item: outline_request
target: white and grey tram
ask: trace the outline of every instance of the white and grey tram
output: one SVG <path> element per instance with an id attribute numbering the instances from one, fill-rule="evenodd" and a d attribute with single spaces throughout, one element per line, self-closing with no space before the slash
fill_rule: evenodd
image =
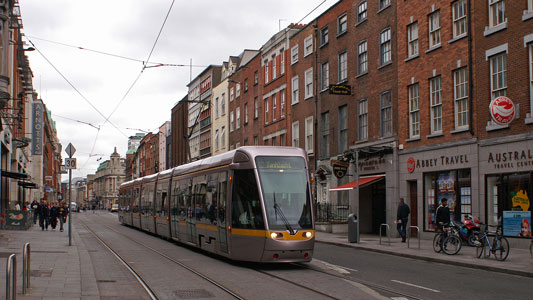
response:
<path id="1" fill-rule="evenodd" d="M 152 233 L 197 247 L 235 260 L 261 262 L 292 262 L 311 261 L 313 254 L 315 235 L 312 204 L 306 154 L 301 148 L 281 147 L 251 147 L 244 147 L 125 183 L 120 186 L 119 215 L 120 222 Z"/>

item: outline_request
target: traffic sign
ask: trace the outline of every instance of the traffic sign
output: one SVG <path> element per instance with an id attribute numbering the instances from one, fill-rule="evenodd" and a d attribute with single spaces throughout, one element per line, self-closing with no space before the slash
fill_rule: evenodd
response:
<path id="1" fill-rule="evenodd" d="M 76 150 L 74 146 L 70 143 L 69 143 L 65 150 L 65 151 L 69 156 L 70 157 L 71 157 L 75 154 Z"/>
<path id="2" fill-rule="evenodd" d="M 65 158 L 65 164 L 64 164 L 66 169 L 74 169 L 78 168 L 76 166 L 76 158 Z"/>

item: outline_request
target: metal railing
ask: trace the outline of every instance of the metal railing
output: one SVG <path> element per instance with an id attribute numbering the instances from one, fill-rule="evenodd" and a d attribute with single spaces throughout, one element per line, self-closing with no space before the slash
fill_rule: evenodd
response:
<path id="1" fill-rule="evenodd" d="M 11 254 L 8 258 L 7 260 L 6 271 L 6 295 L 5 299 L 8 300 L 16 300 L 16 271 L 17 267 L 16 262 L 16 258 L 15 254 Z"/>
<path id="2" fill-rule="evenodd" d="M 382 228 L 385 226 L 387 229 L 387 234 L 389 247 L 391 245 L 390 234 L 390 226 L 388 224 L 384 223 L 380 225 L 379 234 L 379 242 L 380 246 L 382 244 L 381 239 L 382 241 Z"/>
<path id="3" fill-rule="evenodd" d="M 30 287 L 30 270 L 31 250 L 30 243 L 26 243 L 24 246 L 23 251 L 23 275 L 22 291 L 23 295 L 26 295 L 27 291 Z"/>
<path id="4" fill-rule="evenodd" d="M 411 233 L 413 228 L 417 230 L 418 246 L 419 251 L 421 248 L 420 231 L 419 227 L 417 226 L 409 226 L 409 232 L 407 240 L 407 246 L 409 249 L 410 245 L 410 241 Z"/>
<path id="5" fill-rule="evenodd" d="M 347 222 L 348 216 L 351 212 L 350 211 L 350 205 L 344 205 L 328 203 L 315 203 L 315 222 Z"/>

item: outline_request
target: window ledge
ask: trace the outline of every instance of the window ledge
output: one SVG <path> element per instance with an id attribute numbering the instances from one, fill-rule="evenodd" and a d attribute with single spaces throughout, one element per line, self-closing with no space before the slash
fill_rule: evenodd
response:
<path id="1" fill-rule="evenodd" d="M 416 54 L 416 55 L 409 57 L 404 60 L 404 62 L 407 62 L 417 58 L 419 58 L 419 54 Z"/>
<path id="2" fill-rule="evenodd" d="M 306 100 L 313 98 L 313 95 L 308 95 L 310 96 L 307 96 L 303 99 Z"/>
<path id="3" fill-rule="evenodd" d="M 321 90 L 320 93 L 325 93 L 323 92 L 329 91 L 329 88 L 325 88 Z"/>
<path id="4" fill-rule="evenodd" d="M 426 136 L 426 138 L 430 139 L 431 138 L 441 137 L 445 135 L 441 132 L 437 132 L 439 133 L 434 133 Z"/>
<path id="5" fill-rule="evenodd" d="M 337 84 L 343 84 L 348 82 L 348 79 L 344 79 L 344 80 L 338 82 Z"/>
<path id="6" fill-rule="evenodd" d="M 292 62 L 294 61 L 291 61 L 291 66 L 299 62 L 298 61 L 297 59 L 296 61 Z"/>
<path id="7" fill-rule="evenodd" d="M 427 54 L 436 50 L 442 48 L 442 44 L 437 44 L 439 45 L 434 46 L 431 48 L 430 48 L 424 52 Z"/>
<path id="8" fill-rule="evenodd" d="M 360 78 L 368 74 L 368 71 L 365 72 L 360 74 L 356 76 L 356 78 Z"/>
<path id="9" fill-rule="evenodd" d="M 357 27 L 361 25 L 362 24 L 367 23 L 365 22 L 369 19 L 368 18 L 364 18 L 364 19 L 359 21 L 359 22 L 355 24 L 355 27 Z"/>
<path id="10" fill-rule="evenodd" d="M 307 57 L 313 53 L 312 51 L 306 54 L 304 54 L 304 58 Z"/>
<path id="11" fill-rule="evenodd" d="M 487 121 L 486 131 L 488 132 L 498 130 L 509 128 L 509 126 L 507 125 L 499 125 L 494 123 L 490 121 L 488 123 Z"/>
<path id="12" fill-rule="evenodd" d="M 533 11 L 528 11 L 524 10 L 522 18 L 523 21 L 526 21 L 533 18 Z"/>
<path id="13" fill-rule="evenodd" d="M 491 35 L 495 33 L 503 30 L 507 28 L 507 21 L 504 22 L 493 27 L 485 27 L 484 33 L 483 33 L 485 37 Z"/>
<path id="14" fill-rule="evenodd" d="M 392 65 L 392 60 L 382 65 L 377 68 L 378 70 L 386 67 L 390 65 Z"/>
<path id="15" fill-rule="evenodd" d="M 463 34 L 454 38 L 447 42 L 450 44 L 451 44 L 462 39 L 467 37 L 468 36 L 465 32 L 465 34 Z"/>
<path id="16" fill-rule="evenodd" d="M 320 49 L 328 45 L 329 43 L 329 41 L 325 43 L 320 45 L 319 47 Z"/>
<path id="17" fill-rule="evenodd" d="M 299 103 L 299 101 L 295 101 L 297 102 L 291 102 L 291 106 L 293 106 Z"/>
<path id="18" fill-rule="evenodd" d="M 463 128 L 454 130 L 449 133 L 454 134 L 460 133 L 467 132 L 469 131 L 469 130 L 468 126 L 467 128 Z"/>
<path id="19" fill-rule="evenodd" d="M 411 142 L 420 141 L 421 139 L 419 136 L 417 137 L 410 138 L 405 140 L 407 142 Z"/>
<path id="20" fill-rule="evenodd" d="M 347 33 L 347 30 L 346 30 L 342 32 L 337 34 L 336 37 L 336 38 L 340 38 L 341 37 Z"/>
<path id="21" fill-rule="evenodd" d="M 379 14 L 383 11 L 390 7 L 391 6 L 390 2 L 388 5 L 382 8 L 377 11 L 377 14 Z"/>

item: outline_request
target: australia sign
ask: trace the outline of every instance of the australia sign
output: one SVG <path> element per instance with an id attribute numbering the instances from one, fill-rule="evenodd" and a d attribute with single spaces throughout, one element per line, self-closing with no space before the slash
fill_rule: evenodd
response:
<path id="1" fill-rule="evenodd" d="M 512 122 L 515 117 L 515 106 L 513 102 L 507 97 L 502 96 L 496 98 L 491 101 L 489 108 L 492 119 L 499 125 L 507 125 Z"/>

